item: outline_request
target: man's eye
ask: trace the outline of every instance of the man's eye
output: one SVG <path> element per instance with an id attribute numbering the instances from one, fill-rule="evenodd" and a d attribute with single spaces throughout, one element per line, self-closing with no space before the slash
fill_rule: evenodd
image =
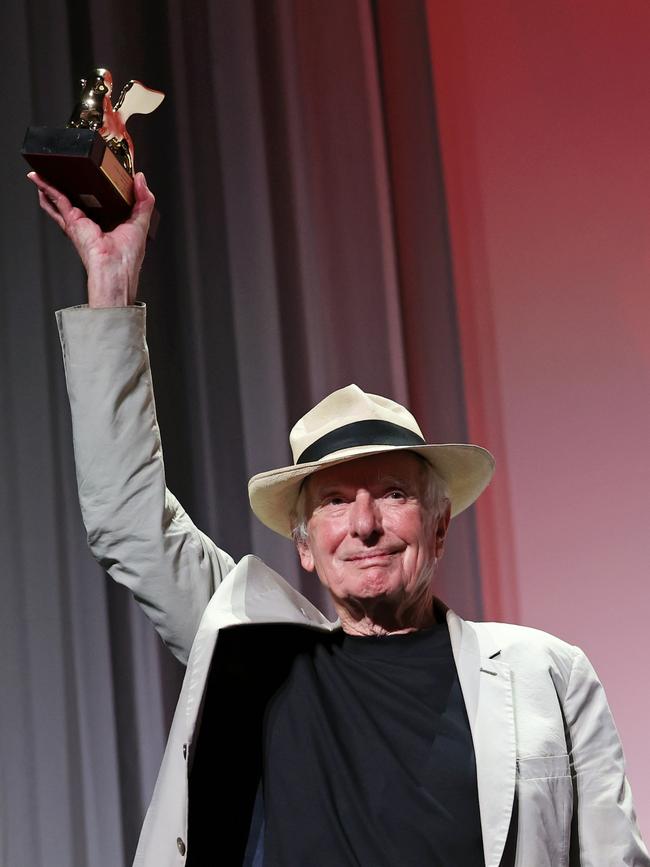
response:
<path id="1" fill-rule="evenodd" d="M 322 505 L 327 506 L 329 505 L 334 506 L 342 505 L 344 503 L 344 499 L 339 496 L 331 496 L 324 499 Z"/>
<path id="2" fill-rule="evenodd" d="M 406 499 L 406 493 L 400 489 L 390 489 L 385 496 L 390 499 L 397 500 Z"/>

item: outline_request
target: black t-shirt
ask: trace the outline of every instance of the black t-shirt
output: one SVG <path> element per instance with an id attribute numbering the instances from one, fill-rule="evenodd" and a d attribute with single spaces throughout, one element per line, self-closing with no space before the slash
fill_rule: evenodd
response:
<path id="1" fill-rule="evenodd" d="M 267 705 L 263 731 L 264 867 L 406 867 L 424 865 L 450 865 L 468 867 L 484 864 L 473 745 L 446 624 L 439 625 L 410 634 L 381 637 L 351 637 L 340 632 L 315 636 L 294 656 L 286 679 Z"/>

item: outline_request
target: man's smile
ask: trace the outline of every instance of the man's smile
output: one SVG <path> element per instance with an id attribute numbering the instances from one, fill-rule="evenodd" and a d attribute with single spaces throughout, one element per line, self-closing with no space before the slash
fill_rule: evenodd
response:
<path id="1" fill-rule="evenodd" d="M 342 558 L 347 562 L 364 561 L 382 559 L 386 559 L 396 554 L 400 553 L 400 549 L 384 549 L 380 550 L 363 551 Z"/>

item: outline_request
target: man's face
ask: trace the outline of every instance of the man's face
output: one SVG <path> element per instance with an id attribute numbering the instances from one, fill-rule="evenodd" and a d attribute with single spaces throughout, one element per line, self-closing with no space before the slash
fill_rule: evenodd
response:
<path id="1" fill-rule="evenodd" d="M 398 603 L 418 590 L 418 577 L 428 574 L 436 556 L 440 556 L 449 516 L 433 522 L 422 504 L 426 474 L 419 458 L 406 452 L 387 452 L 348 462 L 319 471 L 307 479 L 306 506 L 308 540 L 298 545 L 302 566 L 309 571 L 316 571 L 321 581 L 337 599 L 345 600 L 381 598 Z"/>

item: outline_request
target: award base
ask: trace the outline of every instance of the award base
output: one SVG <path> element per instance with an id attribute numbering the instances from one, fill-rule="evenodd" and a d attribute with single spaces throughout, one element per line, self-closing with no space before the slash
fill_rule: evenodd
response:
<path id="1" fill-rule="evenodd" d="M 134 200 L 133 179 L 97 131 L 81 128 L 28 127 L 21 152 L 32 168 L 48 182 L 65 194 L 73 204 L 79 208 L 105 231 L 110 231 L 129 216 Z M 150 237 L 154 237 L 159 215 L 155 210 L 149 232 Z"/>

